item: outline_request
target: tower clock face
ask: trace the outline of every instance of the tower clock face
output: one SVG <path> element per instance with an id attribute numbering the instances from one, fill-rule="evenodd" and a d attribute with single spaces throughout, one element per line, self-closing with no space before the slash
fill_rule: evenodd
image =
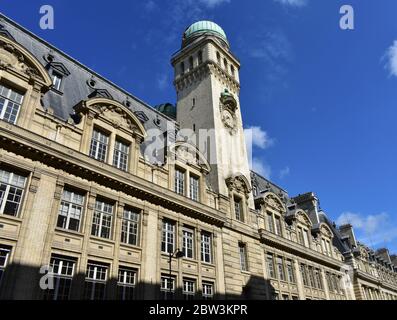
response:
<path id="1" fill-rule="evenodd" d="M 235 117 L 230 110 L 226 109 L 224 109 L 222 113 L 222 120 L 225 126 L 230 129 L 234 129 L 236 125 Z"/>

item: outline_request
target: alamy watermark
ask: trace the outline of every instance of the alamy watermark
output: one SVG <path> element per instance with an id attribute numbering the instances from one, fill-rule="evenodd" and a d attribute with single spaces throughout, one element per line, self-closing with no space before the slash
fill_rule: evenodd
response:
<path id="1" fill-rule="evenodd" d="M 53 30 L 55 27 L 54 8 L 50 5 L 42 5 L 40 8 L 39 12 L 41 16 L 40 20 L 39 21 L 40 28 L 44 30 Z"/>

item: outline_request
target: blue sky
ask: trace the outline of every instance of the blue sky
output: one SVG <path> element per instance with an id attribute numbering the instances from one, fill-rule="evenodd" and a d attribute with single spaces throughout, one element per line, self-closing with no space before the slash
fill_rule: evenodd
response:
<path id="1" fill-rule="evenodd" d="M 169 61 L 172 54 L 179 49 L 184 29 L 197 20 L 210 19 L 222 26 L 227 34 L 232 50 L 241 59 L 241 105 L 245 126 L 254 128 L 254 166 L 293 195 L 313 190 L 320 199 L 322 208 L 336 222 L 350 221 L 355 225 L 357 237 L 373 247 L 388 246 L 393 252 L 397 253 L 397 204 L 396 200 L 397 162 L 396 124 L 397 112 L 397 27 L 395 16 L 397 5 L 395 0 L 373 1 L 369 0 L 329 1 L 307 0 L 193 0 L 103 1 L 50 0 L 46 1 L 2 0 L 1 11 L 22 25 L 140 98 L 153 105 L 168 101 L 174 103 L 176 98 L 172 83 L 173 72 Z M 339 8 L 348 2 L 355 9 L 355 30 L 341 30 L 339 26 Z M 55 30 L 41 30 L 39 26 L 39 7 L 44 4 L 53 5 L 55 12 Z"/>

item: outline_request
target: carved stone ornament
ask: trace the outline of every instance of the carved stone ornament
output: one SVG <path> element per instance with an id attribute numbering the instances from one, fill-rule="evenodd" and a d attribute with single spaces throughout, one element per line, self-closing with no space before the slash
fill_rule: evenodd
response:
<path id="1" fill-rule="evenodd" d="M 240 174 L 238 175 L 234 175 L 226 179 L 226 182 L 225 180 L 227 186 L 230 191 L 235 191 L 241 194 L 246 194 L 244 195 L 248 198 L 251 191 L 251 187 L 248 180 L 247 179 L 244 175 Z"/>
<path id="2" fill-rule="evenodd" d="M 25 73 L 27 75 L 31 78 L 41 78 L 38 71 L 34 68 L 26 63 L 25 59 L 22 53 L 13 45 L 0 40 L 0 67 L 3 69 L 11 69 L 21 73 Z"/>
<path id="3" fill-rule="evenodd" d="M 221 119 L 225 127 L 229 132 L 229 133 L 233 135 L 237 132 L 237 115 L 236 117 L 237 102 L 233 96 L 233 95 L 229 93 L 227 89 L 225 89 L 225 91 L 221 94 L 220 103 L 220 109 Z"/>
<path id="4" fill-rule="evenodd" d="M 284 206 L 276 196 L 270 193 L 270 194 L 267 195 L 264 200 L 266 206 L 268 206 L 278 211 L 279 212 L 283 212 L 284 210 Z"/>
<path id="5" fill-rule="evenodd" d="M 107 120 L 111 123 L 113 127 L 117 129 L 119 128 L 123 128 L 134 131 L 137 129 L 137 126 L 131 121 L 126 113 L 121 109 L 116 106 L 104 104 L 99 104 L 92 106 L 95 108 L 99 111 L 99 115 Z"/>

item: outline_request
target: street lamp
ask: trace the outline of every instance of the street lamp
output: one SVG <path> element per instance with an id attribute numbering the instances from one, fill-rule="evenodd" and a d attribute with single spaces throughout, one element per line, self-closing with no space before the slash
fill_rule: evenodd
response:
<path id="1" fill-rule="evenodd" d="M 178 259 L 184 257 L 184 252 L 178 249 L 177 249 L 172 253 L 173 252 L 169 252 L 169 257 L 168 261 L 169 265 L 169 290 L 170 296 L 171 298 L 172 289 L 171 285 L 172 273 L 172 258 L 176 257 L 174 258 Z"/>

